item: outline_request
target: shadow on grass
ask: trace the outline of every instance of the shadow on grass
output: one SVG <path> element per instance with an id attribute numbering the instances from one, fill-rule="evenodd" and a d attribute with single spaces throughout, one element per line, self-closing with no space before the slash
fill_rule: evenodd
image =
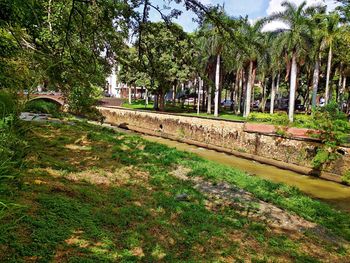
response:
<path id="1" fill-rule="evenodd" d="M 316 258 L 325 257 L 337 260 L 347 256 L 343 248 L 323 243 L 299 234 L 275 233 L 263 222 L 255 222 L 237 213 L 233 207 L 218 204 L 214 210 L 208 209 L 208 200 L 189 183 L 175 178 L 169 174 L 177 165 L 189 165 L 193 171 L 191 175 L 217 176 L 225 170 L 220 166 L 211 167 L 212 163 L 206 162 L 193 155 L 158 144 L 146 141 L 138 137 L 114 132 L 110 130 L 81 123 L 70 126 L 55 124 L 34 124 L 32 136 L 28 139 L 32 152 L 27 158 L 27 166 L 20 171 L 22 175 L 18 182 L 13 181 L 0 185 L 0 200 L 21 205 L 22 206 L 11 210 L 0 220 L 0 262 L 132 262 L 136 261 L 149 262 L 191 262 L 220 260 L 225 261 L 257 261 L 286 260 L 304 262 L 317 262 Z M 190 198 L 184 202 L 176 199 L 178 194 L 185 194 Z M 305 244 L 314 244 L 305 248 Z"/>

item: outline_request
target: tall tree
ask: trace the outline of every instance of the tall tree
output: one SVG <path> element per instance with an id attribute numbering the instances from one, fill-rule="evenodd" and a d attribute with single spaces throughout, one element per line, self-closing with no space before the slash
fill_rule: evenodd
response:
<path id="1" fill-rule="evenodd" d="M 214 95 L 215 93 L 214 100 L 214 115 L 216 118 L 219 114 L 219 109 L 220 97 L 219 99 L 220 91 L 220 87 L 221 65 L 221 55 L 223 51 L 225 43 L 225 36 L 224 32 L 220 31 L 218 27 L 214 24 L 207 22 L 201 29 L 202 46 L 202 50 L 206 50 L 209 54 L 211 56 L 215 57 L 215 90 Z"/>
<path id="2" fill-rule="evenodd" d="M 309 10 L 310 16 L 311 14 L 310 28 L 312 36 L 312 45 L 310 49 L 309 56 L 314 63 L 313 69 L 312 82 L 312 106 L 315 107 L 317 102 L 317 98 L 319 82 L 320 74 L 321 67 L 322 53 L 325 47 L 324 36 L 324 23 L 326 14 L 325 13 L 325 7 L 318 10 L 314 9 Z"/>
<path id="3" fill-rule="evenodd" d="M 250 113 L 251 108 L 251 104 L 252 90 L 254 87 L 257 65 L 258 58 L 262 48 L 262 44 L 263 34 L 260 32 L 264 24 L 263 21 L 258 21 L 253 24 L 251 24 L 249 20 L 245 18 L 241 28 L 241 40 L 245 44 L 241 45 L 244 46 L 243 53 L 243 58 L 245 61 L 246 67 L 248 71 L 248 75 L 246 83 L 245 100 L 243 116 L 248 117 Z"/>
<path id="4" fill-rule="evenodd" d="M 330 97 L 330 81 L 332 62 L 333 52 L 333 48 L 334 42 L 336 38 L 339 34 L 340 30 L 339 24 L 340 20 L 340 16 L 336 13 L 333 12 L 325 17 L 326 23 L 324 24 L 326 24 L 324 32 L 324 39 L 325 43 L 328 47 L 328 54 L 327 67 L 326 82 L 325 99 L 325 103 L 328 104 Z"/>
<path id="5" fill-rule="evenodd" d="M 149 88 L 158 99 L 158 103 L 155 104 L 156 107 L 163 111 L 165 107 L 165 94 L 172 88 L 175 81 L 185 81 L 189 79 L 191 74 L 193 71 L 191 61 L 193 52 L 192 41 L 179 25 L 169 23 L 167 24 L 163 22 L 153 23 L 150 22 L 144 25 L 142 39 L 137 39 L 135 46 L 141 56 L 138 57 L 136 65 L 133 67 L 133 71 L 146 73 L 144 74 L 149 77 L 150 88 Z"/>
<path id="6" fill-rule="evenodd" d="M 309 19 L 307 13 L 305 9 L 306 5 L 305 1 L 298 6 L 291 2 L 286 1 L 282 3 L 284 10 L 280 12 L 274 14 L 269 17 L 269 20 L 278 20 L 284 22 L 288 27 L 288 29 L 282 31 L 282 36 L 281 43 L 290 53 L 291 66 L 290 75 L 289 109 L 288 115 L 290 122 L 294 122 L 294 115 L 297 84 L 298 62 L 298 57 L 299 59 L 304 51 L 305 53 L 310 42 Z"/>

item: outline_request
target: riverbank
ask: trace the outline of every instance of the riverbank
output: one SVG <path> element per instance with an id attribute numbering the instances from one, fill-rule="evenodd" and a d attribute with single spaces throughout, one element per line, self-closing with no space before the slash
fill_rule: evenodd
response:
<path id="1" fill-rule="evenodd" d="M 325 259 L 335 262 L 346 262 L 349 258 L 350 218 L 348 213 L 337 211 L 328 205 L 305 196 L 297 189 L 248 176 L 244 172 L 202 159 L 192 154 L 180 151 L 134 136 L 78 122 L 63 125 L 58 123 L 33 123 L 28 141 L 31 152 L 26 159 L 26 166 L 19 171 L 19 180 L 1 182 L 0 200 L 8 206 L 2 210 L 0 220 L 0 260 L 6 262 L 54 261 L 58 262 L 77 261 L 164 261 L 169 262 L 180 261 L 193 262 L 214 260 L 225 262 L 240 261 L 317 262 Z M 277 223 L 265 212 L 264 208 L 277 214 Z M 214 193 L 220 190 L 221 196 Z M 296 228 L 294 222 L 300 223 Z"/>
<path id="2" fill-rule="evenodd" d="M 318 151 L 322 146 L 321 142 L 309 136 L 309 129 L 303 129 L 289 128 L 283 131 L 284 135 L 279 134 L 278 129 L 283 129 L 273 125 L 259 124 L 195 117 L 174 114 L 124 109 L 126 108 L 114 108 L 99 107 L 98 109 L 105 118 L 106 122 L 116 126 L 147 134 L 179 141 L 210 149 L 235 155 L 244 158 L 279 167 L 285 169 L 308 175 L 312 175 L 337 182 L 342 182 L 342 176 L 348 172 L 350 165 L 350 148 L 346 147 L 340 147 L 338 157 L 327 165 L 321 171 L 314 169 L 313 161 Z"/>

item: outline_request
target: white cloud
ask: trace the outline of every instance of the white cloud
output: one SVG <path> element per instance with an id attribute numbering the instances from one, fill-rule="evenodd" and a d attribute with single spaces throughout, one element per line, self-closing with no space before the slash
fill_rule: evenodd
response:
<path id="1" fill-rule="evenodd" d="M 284 10 L 284 8 L 280 5 L 286 0 L 270 0 L 269 3 L 268 7 L 266 11 L 267 15 L 270 15 L 276 12 L 279 12 Z M 327 10 L 330 11 L 334 10 L 337 5 L 338 5 L 335 0 L 307 0 L 307 6 L 310 6 L 318 4 L 326 5 L 327 6 Z M 286 29 L 287 27 L 284 23 L 277 21 L 273 21 L 265 26 L 262 31 L 272 31 L 278 29 Z M 300 5 L 304 0 L 293 0 L 293 1 L 296 5 Z"/>
<path id="2" fill-rule="evenodd" d="M 201 2 L 203 5 L 207 5 L 212 4 L 212 0 L 201 0 Z"/>
<path id="3" fill-rule="evenodd" d="M 275 12 L 283 11 L 283 7 L 280 5 L 286 0 L 270 0 L 269 3 L 269 5 L 267 9 L 267 15 L 270 15 Z M 307 6 L 311 6 L 317 4 L 319 4 L 326 5 L 328 10 L 329 11 L 333 10 L 336 6 L 337 5 L 335 1 L 333 0 L 307 0 Z M 293 0 L 293 1 L 296 5 L 300 5 L 304 0 Z"/>

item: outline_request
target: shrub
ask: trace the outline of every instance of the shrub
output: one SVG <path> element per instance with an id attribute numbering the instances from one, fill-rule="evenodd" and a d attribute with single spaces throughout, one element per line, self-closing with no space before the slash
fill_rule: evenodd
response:
<path id="1" fill-rule="evenodd" d="M 104 118 L 100 112 L 95 108 L 98 99 L 101 95 L 101 89 L 95 86 L 91 85 L 90 87 L 74 87 L 71 91 L 68 97 L 69 111 L 74 114 L 93 120 L 103 122 Z"/>
<path id="2" fill-rule="evenodd" d="M 24 130 L 21 124 L 18 119 L 17 115 L 19 110 L 18 104 L 14 96 L 10 95 L 5 92 L 1 91 L 0 94 L 0 104 L 2 107 L 0 119 L 0 179 L 12 177 L 14 176 L 14 169 L 19 166 L 22 162 L 23 157 L 25 153 L 26 147 L 26 142 L 22 139 L 22 135 Z"/>
<path id="3" fill-rule="evenodd" d="M 11 94 L 3 91 L 0 91 L 0 118 L 3 119 L 12 114 L 18 112 L 17 106 L 14 95 Z"/>
<path id="4" fill-rule="evenodd" d="M 348 170 L 342 177 L 341 179 L 343 184 L 350 185 L 350 170 Z"/>
<path id="5" fill-rule="evenodd" d="M 269 113 L 251 113 L 248 118 L 248 121 L 265 122 L 277 125 L 287 125 L 289 124 L 289 120 L 287 114 L 285 113 L 267 114 Z"/>
<path id="6" fill-rule="evenodd" d="M 312 127 L 320 132 L 311 135 L 314 137 L 320 139 L 323 144 L 323 146 L 319 148 L 315 157 L 313 161 L 314 168 L 321 169 L 325 165 L 336 159 L 339 155 L 336 151 L 339 145 L 348 141 L 350 129 L 350 125 L 348 120 L 346 114 L 339 110 L 337 103 L 330 103 L 324 107 L 318 108 L 313 109 L 312 118 Z"/>
<path id="7" fill-rule="evenodd" d="M 100 88 L 91 85 L 90 87 L 76 87 L 72 88 L 68 96 L 68 100 L 69 108 L 70 111 L 75 114 L 82 115 L 90 111 L 92 107 L 96 105 L 98 99 L 101 95 L 101 91 Z"/>

